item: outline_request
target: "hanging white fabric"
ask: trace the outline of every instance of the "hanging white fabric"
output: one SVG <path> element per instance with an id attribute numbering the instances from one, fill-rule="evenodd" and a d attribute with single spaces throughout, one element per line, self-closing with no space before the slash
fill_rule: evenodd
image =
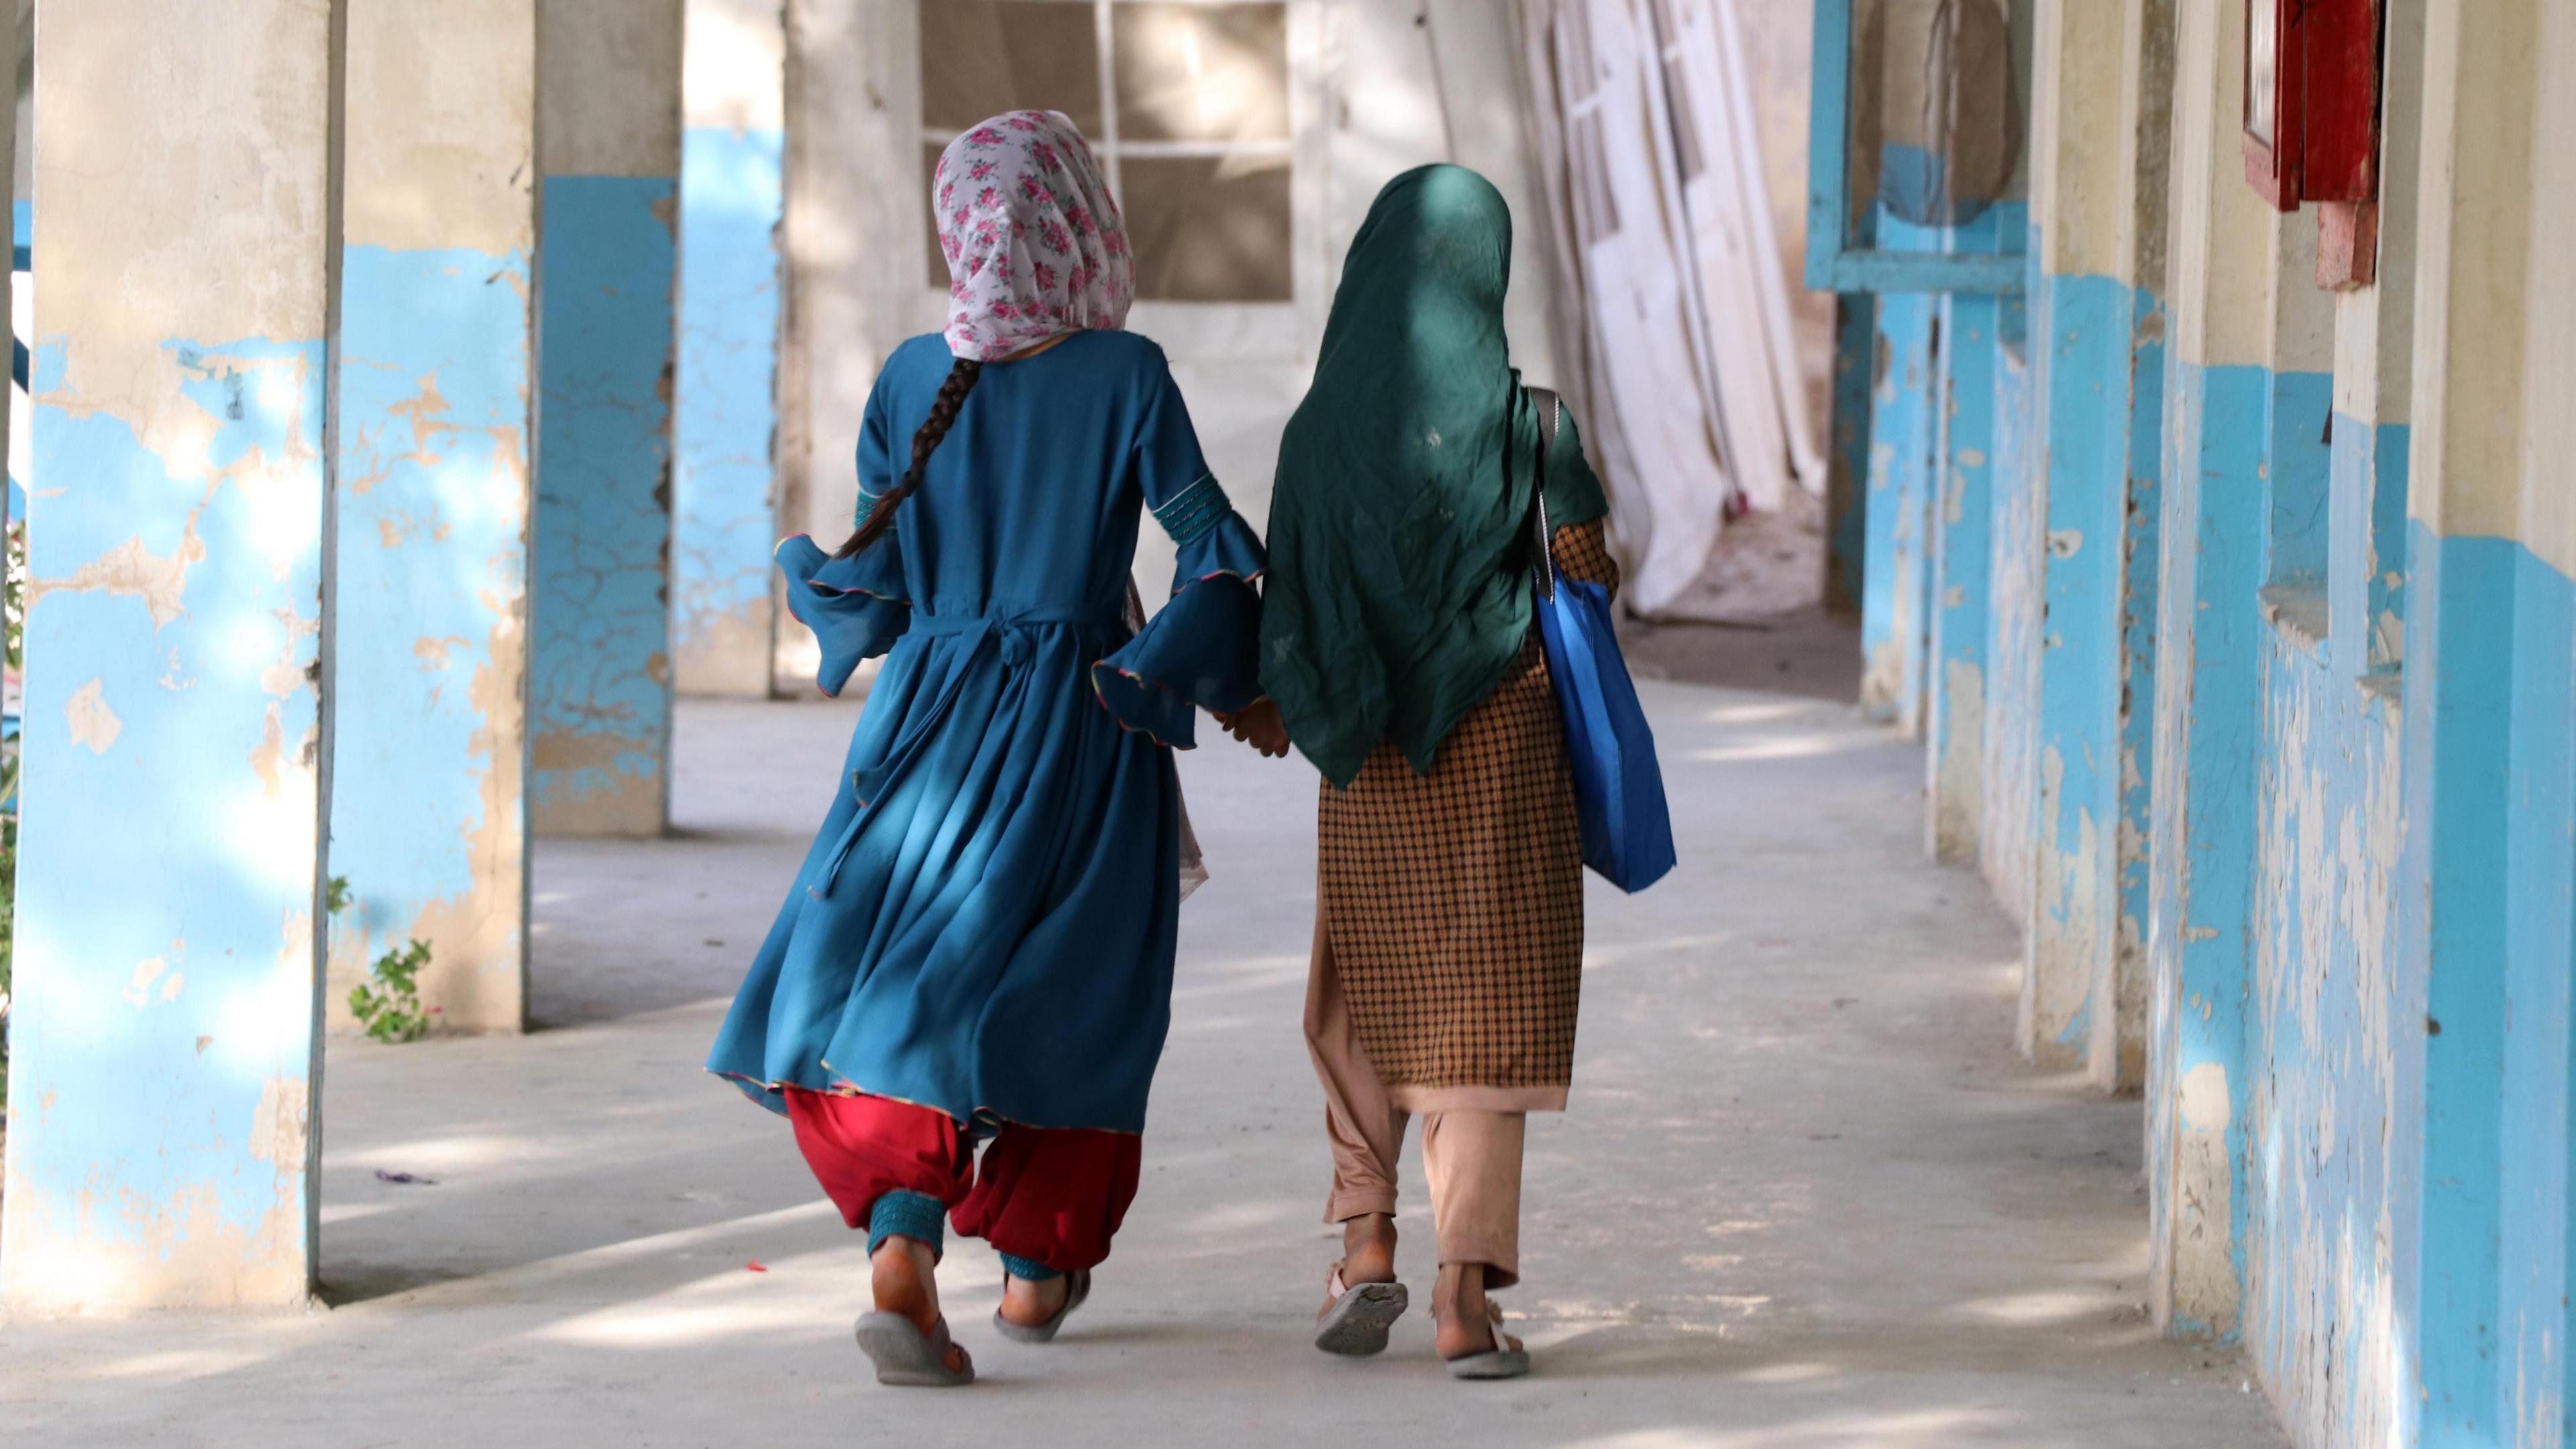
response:
<path id="1" fill-rule="evenodd" d="M 1658 176 L 1655 133 L 1660 120 L 1647 95 L 1643 69 L 1651 55 L 1651 33 L 1641 33 L 1625 0 L 1542 0 L 1546 23 L 1531 27 L 1534 49 L 1543 43 L 1555 94 L 1540 114 L 1561 130 L 1564 204 L 1570 209 L 1589 344 L 1592 413 L 1581 421 L 1588 430 L 1615 429 L 1621 447 L 1606 449 L 1613 536 L 1629 566 L 1624 596 L 1639 613 L 1658 614 L 1696 581 L 1721 530 L 1729 488 L 1703 387 L 1696 298 L 1678 242 L 1678 207 Z"/>
<path id="2" fill-rule="evenodd" d="M 1716 403 L 1731 476 L 1753 508 L 1780 508 L 1793 483 L 1821 495 L 1825 471 L 1811 428 L 1789 315 L 1789 297 L 1763 172 L 1750 80 L 1733 0 L 1652 0 L 1662 48 L 1659 78 L 1681 164 L 1681 188 L 1715 365 Z"/>
<path id="3" fill-rule="evenodd" d="M 1701 575 L 1735 494 L 1754 507 L 1778 506 L 1792 482 L 1821 491 L 1824 470 L 1808 423 L 1789 326 L 1787 292 L 1761 175 L 1741 42 L 1724 0 L 1521 0 L 1534 112 L 1557 246 L 1563 348 L 1590 401 L 1581 419 L 1611 485 L 1613 537 L 1630 569 L 1625 600 L 1649 617 L 1672 607 Z"/>

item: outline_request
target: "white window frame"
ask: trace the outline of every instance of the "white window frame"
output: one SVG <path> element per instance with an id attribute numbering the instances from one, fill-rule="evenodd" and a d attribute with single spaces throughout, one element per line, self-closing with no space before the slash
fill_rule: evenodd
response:
<path id="1" fill-rule="evenodd" d="M 1137 300 L 1129 326 L 1158 338 L 1174 356 L 1207 361 L 1287 359 L 1304 354 L 1321 331 L 1325 302 L 1320 295 L 1326 270 L 1323 184 L 1326 168 L 1321 117 L 1317 0 L 1023 0 L 1032 3 L 1086 6 L 1094 12 L 1096 61 L 1102 116 L 1100 134 L 1089 138 L 1102 161 L 1110 189 L 1124 212 L 1123 163 L 1126 159 L 1196 159 L 1241 156 L 1288 159 L 1290 165 L 1291 283 L 1287 300 L 1251 301 Z M 1127 141 L 1119 131 L 1113 10 L 1123 4 L 1161 4 L 1213 8 L 1247 3 L 1276 4 L 1286 12 L 1289 136 L 1261 141 Z M 960 132 L 923 124 L 918 113 L 926 97 L 915 95 L 915 124 L 922 147 L 946 147 Z M 945 302 L 945 288 L 924 277 L 924 288 Z"/>

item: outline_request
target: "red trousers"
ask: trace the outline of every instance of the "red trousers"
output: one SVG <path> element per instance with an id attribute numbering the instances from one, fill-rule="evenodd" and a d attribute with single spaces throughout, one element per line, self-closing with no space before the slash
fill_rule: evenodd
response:
<path id="1" fill-rule="evenodd" d="M 942 1111 L 884 1098 L 790 1090 L 785 1093 L 798 1145 L 818 1181 L 853 1229 L 866 1229 L 875 1200 L 888 1192 L 909 1191 L 935 1198 L 949 1209 L 951 1225 L 962 1235 L 982 1238 L 998 1251 L 1069 1273 L 1100 1264 L 1139 1186 L 1141 1139 L 1130 1133 L 1004 1125 L 976 1160 L 973 1139 Z"/>

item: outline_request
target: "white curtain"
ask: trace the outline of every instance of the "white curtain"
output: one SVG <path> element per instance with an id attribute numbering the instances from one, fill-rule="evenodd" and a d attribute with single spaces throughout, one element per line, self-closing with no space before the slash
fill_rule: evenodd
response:
<path id="1" fill-rule="evenodd" d="M 1613 537 L 1629 566 L 1627 602 L 1649 617 L 1667 611 L 1700 576 L 1732 502 L 1777 507 L 1792 482 L 1821 491 L 1823 471 L 1806 417 L 1789 332 L 1786 285 L 1760 181 L 1759 145 L 1731 0 L 1522 0 L 1530 82 L 1557 264 L 1558 339 L 1588 437 L 1609 477 Z"/>

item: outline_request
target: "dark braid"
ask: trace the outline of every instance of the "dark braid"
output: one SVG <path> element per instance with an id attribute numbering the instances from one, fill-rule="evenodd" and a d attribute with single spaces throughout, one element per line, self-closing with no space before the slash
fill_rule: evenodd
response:
<path id="1" fill-rule="evenodd" d="M 834 557 L 849 557 L 870 548 L 892 525 L 896 508 L 920 486 L 928 460 L 953 425 L 969 392 L 973 389 L 984 363 L 959 357 L 936 393 L 928 416 L 913 437 L 910 465 L 898 484 L 879 497 L 854 533 L 837 550 Z"/>

